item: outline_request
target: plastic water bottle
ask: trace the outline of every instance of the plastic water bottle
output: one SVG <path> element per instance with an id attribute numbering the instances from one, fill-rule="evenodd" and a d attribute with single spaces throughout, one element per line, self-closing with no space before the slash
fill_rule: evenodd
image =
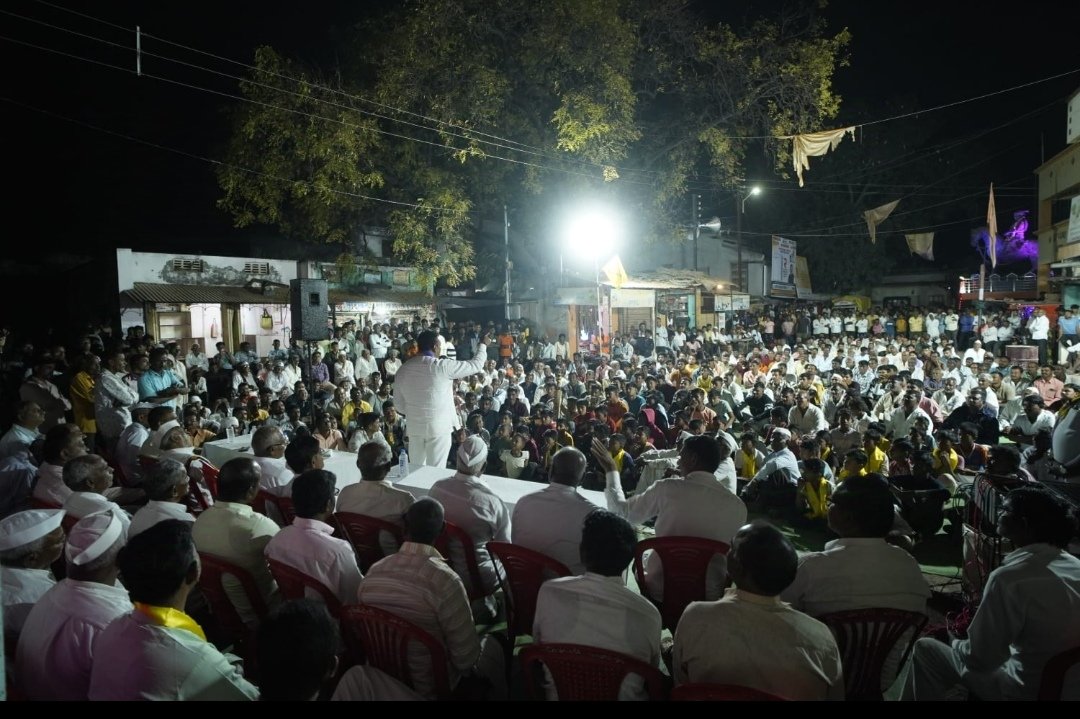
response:
<path id="1" fill-rule="evenodd" d="M 409 473 L 409 464 L 407 452 L 405 448 L 402 448 L 399 455 L 398 472 L 398 478 L 405 478 Z"/>
<path id="2" fill-rule="evenodd" d="M 231 439 L 235 437 L 235 428 L 230 424 L 226 426 L 226 438 Z"/>

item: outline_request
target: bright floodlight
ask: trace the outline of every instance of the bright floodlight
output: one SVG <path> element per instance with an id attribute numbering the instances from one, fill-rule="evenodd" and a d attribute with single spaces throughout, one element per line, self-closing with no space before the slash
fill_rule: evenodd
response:
<path id="1" fill-rule="evenodd" d="M 611 253 L 615 245 L 621 230 L 620 224 L 614 212 L 607 208 L 597 207 L 587 209 L 571 217 L 567 225 L 565 240 L 567 248 L 593 258 L 599 258 Z"/>
<path id="2" fill-rule="evenodd" d="M 755 196 L 760 194 L 762 190 L 760 186 L 753 186 L 750 190 L 750 195 Z"/>

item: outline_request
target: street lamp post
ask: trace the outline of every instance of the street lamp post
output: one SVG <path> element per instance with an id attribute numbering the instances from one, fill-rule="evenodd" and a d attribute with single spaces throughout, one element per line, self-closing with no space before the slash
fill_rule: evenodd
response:
<path id="1" fill-rule="evenodd" d="M 621 230 L 618 219 L 611 211 L 605 208 L 593 208 L 583 213 L 572 217 L 565 230 L 565 242 L 577 252 L 592 258 L 596 293 L 596 338 L 598 353 L 602 345 L 603 328 L 601 318 L 602 296 L 601 292 L 599 259 L 603 256 L 611 255 Z"/>
<path id="2" fill-rule="evenodd" d="M 742 249 L 742 218 L 745 211 L 745 204 L 748 199 L 761 193 L 761 188 L 758 186 L 754 186 L 748 189 L 743 185 L 738 188 L 736 196 L 737 203 L 736 212 L 736 239 L 737 259 L 736 270 L 738 277 L 738 285 L 744 289 L 745 282 L 743 278 Z M 742 194 L 746 191 L 745 195 Z"/>

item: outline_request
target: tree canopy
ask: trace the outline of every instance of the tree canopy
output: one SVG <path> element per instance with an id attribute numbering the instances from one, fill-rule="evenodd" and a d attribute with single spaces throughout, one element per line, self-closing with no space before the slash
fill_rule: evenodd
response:
<path id="1" fill-rule="evenodd" d="M 838 113 L 840 100 L 832 88 L 833 75 L 846 61 L 847 31 L 829 32 L 816 5 L 738 23 L 706 22 L 683 0 L 429 0 L 405 3 L 353 29 L 335 50 L 336 66 L 316 69 L 261 47 L 241 92 L 248 101 L 235 108 L 227 163 L 219 169 L 220 204 L 239 225 L 266 223 L 299 240 L 349 243 L 360 225 L 388 227 L 397 261 L 415 265 L 431 279 L 456 284 L 476 276 L 474 240 L 482 219 L 499 217 L 503 205 L 515 206 L 535 237 L 550 237 L 556 209 L 586 196 L 610 200 L 635 218 L 635 235 L 641 242 L 674 238 L 684 217 L 689 182 L 730 188 L 740 182 L 748 153 L 763 152 L 782 175 L 789 165 L 789 142 L 763 138 L 822 129 Z"/>

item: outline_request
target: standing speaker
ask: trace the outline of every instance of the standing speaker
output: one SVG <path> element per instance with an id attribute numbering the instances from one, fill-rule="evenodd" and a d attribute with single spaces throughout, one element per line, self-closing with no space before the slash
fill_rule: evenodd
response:
<path id="1" fill-rule="evenodd" d="M 290 281 L 290 301 L 292 329 L 292 338 L 303 340 L 323 340 L 327 338 L 328 300 L 328 286 L 326 280 L 312 279 L 295 279 Z"/>

